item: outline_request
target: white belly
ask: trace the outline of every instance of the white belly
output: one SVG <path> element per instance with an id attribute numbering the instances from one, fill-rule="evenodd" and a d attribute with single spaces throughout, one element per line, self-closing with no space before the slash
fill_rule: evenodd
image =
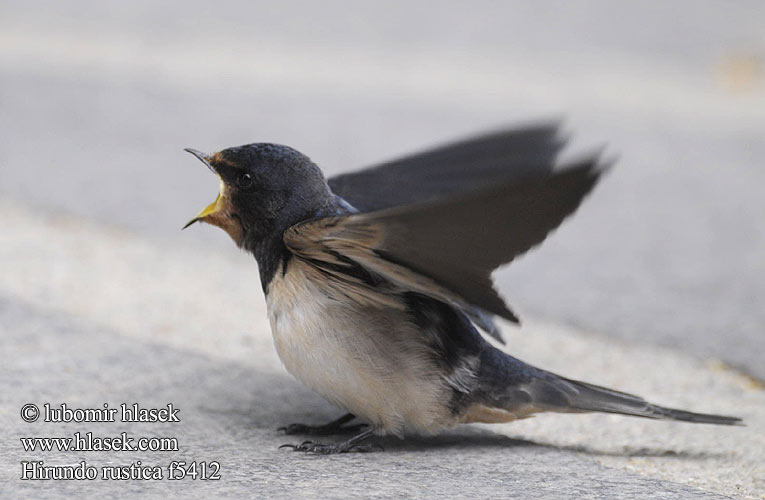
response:
<path id="1" fill-rule="evenodd" d="M 400 435 L 406 430 L 430 434 L 452 424 L 453 419 L 447 407 L 450 395 L 448 387 L 427 355 L 419 334 L 406 319 L 402 311 L 390 307 L 364 306 L 332 298 L 339 297 L 336 288 L 308 264 L 293 257 L 285 276 L 278 270 L 269 286 L 266 301 L 276 349 L 287 370 L 307 386 L 327 399 L 371 424 L 377 432 Z M 315 283 L 327 284 L 321 290 Z"/>

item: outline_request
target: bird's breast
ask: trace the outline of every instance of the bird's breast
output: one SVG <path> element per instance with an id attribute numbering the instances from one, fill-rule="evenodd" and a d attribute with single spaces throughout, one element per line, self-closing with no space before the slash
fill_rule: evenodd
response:
<path id="1" fill-rule="evenodd" d="M 287 370 L 307 386 L 327 399 L 367 421 L 379 431 L 400 435 L 406 429 L 429 434 L 453 423 L 448 407 L 449 390 L 427 347 L 403 308 L 383 305 L 384 301 L 374 305 L 354 300 L 344 284 L 338 283 L 305 261 L 293 257 L 285 271 L 280 268 L 268 286 L 266 301 L 276 349 Z"/>

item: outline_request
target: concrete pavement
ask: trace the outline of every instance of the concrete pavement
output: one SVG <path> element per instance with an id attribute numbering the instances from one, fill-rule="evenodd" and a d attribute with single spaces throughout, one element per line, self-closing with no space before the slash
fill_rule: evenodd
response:
<path id="1" fill-rule="evenodd" d="M 764 490 L 765 396 L 760 385 L 719 365 L 703 363 L 671 350 L 630 343 L 615 343 L 609 338 L 533 321 L 523 333 L 507 332 L 510 351 L 523 359 L 564 374 L 640 394 L 663 404 L 740 415 L 748 427 L 721 427 L 662 422 L 607 415 L 547 415 L 507 425 L 463 426 L 435 439 L 384 440 L 385 453 L 331 457 L 302 456 L 276 447 L 303 438 L 282 436 L 274 430 L 288 421 L 327 421 L 339 412 L 285 374 L 272 347 L 260 291 L 249 285 L 257 277 L 251 258 L 233 251 L 154 241 L 70 217 L 31 211 L 0 202 L 6 225 L 0 240 L 0 259 L 7 267 L 0 277 L 0 328 L 5 335 L 0 414 L 7 438 L 0 442 L 3 493 L 10 498 L 146 494 L 172 498 L 249 497 L 371 497 L 476 498 L 717 498 L 715 494 L 758 499 Z M 82 459 L 95 466 L 141 462 L 148 466 L 176 460 L 220 461 L 222 478 L 219 482 L 19 482 L 21 460 L 42 460 L 49 465 L 78 464 Z M 18 409 L 28 402 L 84 408 L 136 403 L 156 408 L 172 403 L 182 411 L 180 424 L 22 422 Z M 169 436 L 179 439 L 178 452 L 24 452 L 19 437 L 68 436 L 77 431 L 96 435 Z"/>
<path id="2" fill-rule="evenodd" d="M 626 471 L 609 469 L 569 452 L 474 429 L 457 430 L 439 438 L 402 442 L 385 441 L 386 453 L 329 457 L 304 456 L 276 448 L 283 442 L 296 439 L 279 436 L 274 429 L 286 419 L 317 417 L 328 418 L 336 413 L 282 375 L 274 375 L 252 366 L 222 361 L 195 353 L 131 339 L 5 300 L 0 301 L 5 328 L 13 328 L 14 358 L 2 371 L 11 370 L 25 398 L 3 396 L 3 404 L 14 408 L 27 401 L 60 401 L 63 393 L 74 407 L 100 406 L 102 400 L 118 404 L 115 395 L 144 404 L 162 406 L 171 399 L 181 410 L 182 423 L 162 427 L 93 425 L 29 424 L 21 422 L 16 411 L 2 414 L 7 436 L 15 438 L 42 433 L 63 436 L 86 431 L 108 435 L 124 432 L 139 436 L 149 433 L 177 437 L 183 449 L 179 454 L 95 452 L 77 454 L 20 452 L 18 439 L 2 442 L 2 497 L 7 498 L 206 498 L 446 498 L 572 498 L 726 498 L 679 484 L 641 477 Z M 163 465 L 173 460 L 217 461 L 221 464 L 220 481 L 165 481 L 19 482 L 20 460 L 43 460 L 48 465 L 78 464 L 82 459 L 96 466 L 141 462 L 146 465 Z M 47 376 L 40 377 L 30 364 L 45 364 Z M 150 381 L 147 377 L 125 377 L 126 372 L 155 374 Z M 17 320 L 28 328 L 19 329 Z"/>

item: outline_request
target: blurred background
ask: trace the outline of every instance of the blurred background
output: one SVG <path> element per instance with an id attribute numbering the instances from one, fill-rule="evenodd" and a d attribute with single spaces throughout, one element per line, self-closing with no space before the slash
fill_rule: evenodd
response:
<path id="1" fill-rule="evenodd" d="M 0 422 L 9 439 L 0 440 L 0 481 L 20 498 L 77 497 L 77 484 L 19 481 L 20 460 L 45 460 L 45 465 L 72 463 L 72 453 L 25 453 L 17 437 L 91 431 L 102 434 L 162 432 L 179 438 L 183 450 L 172 456 L 97 452 L 86 457 L 93 464 L 185 459 L 221 461 L 223 482 L 90 481 L 79 496 L 165 498 L 270 498 L 411 497 L 414 490 L 434 498 L 570 498 L 572 491 L 618 499 L 639 498 L 762 498 L 765 491 L 765 362 L 765 1 L 544 1 L 228 2 L 134 0 L 129 2 L 1 0 L 0 5 L 0 350 Z M 605 415 L 549 415 L 494 427 L 462 426 L 438 438 L 383 441 L 387 452 L 318 461 L 277 449 L 290 439 L 275 431 L 289 422 L 317 423 L 337 417 L 338 411 L 285 373 L 274 351 L 255 263 L 217 229 L 199 224 L 182 233 L 179 228 L 217 195 L 217 181 L 184 147 L 210 151 L 252 142 L 282 142 L 307 154 L 332 176 L 481 131 L 552 118 L 562 120 L 575 150 L 604 146 L 620 160 L 575 215 L 537 249 L 495 274 L 500 290 L 525 323 L 520 330 L 504 325 L 511 354 L 560 374 L 642 395 L 660 404 L 743 417 L 748 427 L 702 427 Z M 18 408 L 32 400 L 85 408 L 126 402 L 159 407 L 171 402 L 182 409 L 183 422 L 163 429 L 137 424 L 89 426 L 22 422 Z"/>
<path id="2" fill-rule="evenodd" d="M 546 118 L 563 118 L 576 146 L 604 145 L 621 160 L 574 217 L 540 248 L 496 275 L 503 293 L 519 314 L 570 324 L 609 336 L 671 346 L 696 355 L 720 359 L 764 379 L 765 315 L 765 5 L 762 1 L 540 2 L 308 2 L 92 1 L 46 2 L 4 0 L 0 6 L 0 197 L 16 206 L 74 215 L 180 245 L 232 246 L 224 233 L 207 228 L 180 233 L 180 226 L 215 197 L 217 182 L 182 147 L 211 151 L 245 143 L 269 141 L 291 145 L 312 157 L 331 176 L 479 131 Z"/>

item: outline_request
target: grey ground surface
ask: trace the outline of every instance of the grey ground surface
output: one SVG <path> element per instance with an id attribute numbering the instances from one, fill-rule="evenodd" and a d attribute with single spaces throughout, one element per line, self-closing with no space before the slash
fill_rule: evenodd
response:
<path id="1" fill-rule="evenodd" d="M 168 497 L 346 495 L 350 493 L 435 496 L 689 498 L 715 492 L 742 498 L 764 498 L 763 386 L 724 367 L 717 359 L 765 380 L 765 223 L 765 29 L 765 3 L 683 2 L 552 2 L 546 7 L 518 2 L 456 4 L 434 9 L 432 3 L 392 2 L 361 7 L 349 2 L 297 2 L 291 6 L 220 2 L 45 3 L 5 1 L 0 6 L 0 331 L 3 337 L 0 417 L 4 426 L 1 496 L 12 498 L 82 494 L 82 484 L 30 485 L 18 482 L 19 436 L 74 432 L 75 426 L 22 423 L 17 412 L 25 402 L 180 404 L 187 418 L 171 430 L 181 439 L 183 456 L 222 461 L 226 479 L 217 484 L 99 484 L 92 492 L 151 493 Z M 336 413 L 285 375 L 272 350 L 253 261 L 235 251 L 225 235 L 207 226 L 180 233 L 179 226 L 215 197 L 215 179 L 181 148 L 212 150 L 253 141 L 275 141 L 298 147 L 333 175 L 468 133 L 549 116 L 563 116 L 580 149 L 605 142 L 620 162 L 578 213 L 538 250 L 497 274 L 501 290 L 523 319 L 544 318 L 510 334 L 510 351 L 549 369 L 644 395 L 661 403 L 742 415 L 750 426 L 732 429 L 638 421 L 605 416 L 552 416 L 500 427 L 458 429 L 446 437 L 409 443 L 386 442 L 386 454 L 318 459 L 277 452 L 275 427 L 290 420 L 322 420 Z M 93 455 L 84 457 L 98 465 L 142 458 Z M 53 454 L 36 458 L 59 464 L 79 461 Z M 136 424 L 129 433 L 156 432 Z M 92 430 L 118 432 L 118 424 Z"/>
<path id="2" fill-rule="evenodd" d="M 217 360 L 197 353 L 132 339 L 0 298 L 1 325 L 13 332 L 6 340 L 12 343 L 9 381 L 24 388 L 24 397 L 3 395 L 3 404 L 16 408 L 28 401 L 59 401 L 64 393 L 73 407 L 99 407 L 104 400 L 115 407 L 122 400 L 163 407 L 169 400 L 181 409 L 181 424 L 19 424 L 17 414 L 1 415 L 8 436 L 65 435 L 84 430 L 107 436 L 125 431 L 137 436 L 175 436 L 182 446 L 182 453 L 135 454 L 126 459 L 118 453 L 38 454 L 47 464 L 78 464 L 82 459 L 96 466 L 142 460 L 143 465 L 165 465 L 172 460 L 216 460 L 222 464 L 220 482 L 128 482 L 96 481 L 92 483 L 40 482 L 16 482 L 20 460 L 30 460 L 29 453 L 20 452 L 18 442 L 1 443 L 4 488 L 12 485 L 15 498 L 59 498 L 63 494 L 131 497 L 138 494 L 160 494 L 166 498 L 256 497 L 261 498 L 381 498 L 421 496 L 444 498 L 723 498 L 669 482 L 638 478 L 628 472 L 608 469 L 577 457 L 575 453 L 474 429 L 463 429 L 432 439 L 401 442 L 385 441 L 386 453 L 332 457 L 299 456 L 277 448 L 278 444 L 298 438 L 279 437 L 273 429 L 298 414 L 307 418 L 332 418 L 332 411 L 297 387 L 288 377 L 248 365 Z M 137 375 L 126 378 L 126 371 Z"/>
<path id="3" fill-rule="evenodd" d="M 602 415 L 548 415 L 506 425 L 460 427 L 440 438 L 383 441 L 385 453 L 336 457 L 306 457 L 276 448 L 279 444 L 302 441 L 303 437 L 282 437 L 275 428 L 292 421 L 321 422 L 334 418 L 339 412 L 286 375 L 273 349 L 261 293 L 248 285 L 257 275 L 248 257 L 231 248 L 222 250 L 144 238 L 72 217 L 35 212 L 0 202 L 6 227 L 0 236 L 0 259 L 7 267 L 0 276 L 0 329 L 4 334 L 0 423 L 6 431 L 0 449 L 3 490 L 9 498 L 71 495 L 146 494 L 179 497 L 338 496 L 508 498 L 697 498 L 714 493 L 758 499 L 764 491 L 765 397 L 761 385 L 715 362 L 702 362 L 672 350 L 635 343 L 614 342 L 611 338 L 531 320 L 522 332 L 507 331 L 511 352 L 533 363 L 570 376 L 638 393 L 660 403 L 702 411 L 735 413 L 745 419 L 748 427 L 703 426 Z M 223 478 L 215 484 L 128 481 L 54 485 L 19 481 L 21 460 L 41 460 L 50 465 L 78 464 L 82 459 L 95 466 L 141 462 L 152 465 L 192 459 L 221 461 Z M 86 408 L 137 402 L 148 407 L 172 403 L 181 409 L 181 424 L 24 423 L 19 416 L 20 407 L 28 402 Z M 19 437 L 64 437 L 78 431 L 106 437 L 127 431 L 131 436 L 170 436 L 178 438 L 180 451 L 159 453 L 60 453 L 23 451 Z"/>

